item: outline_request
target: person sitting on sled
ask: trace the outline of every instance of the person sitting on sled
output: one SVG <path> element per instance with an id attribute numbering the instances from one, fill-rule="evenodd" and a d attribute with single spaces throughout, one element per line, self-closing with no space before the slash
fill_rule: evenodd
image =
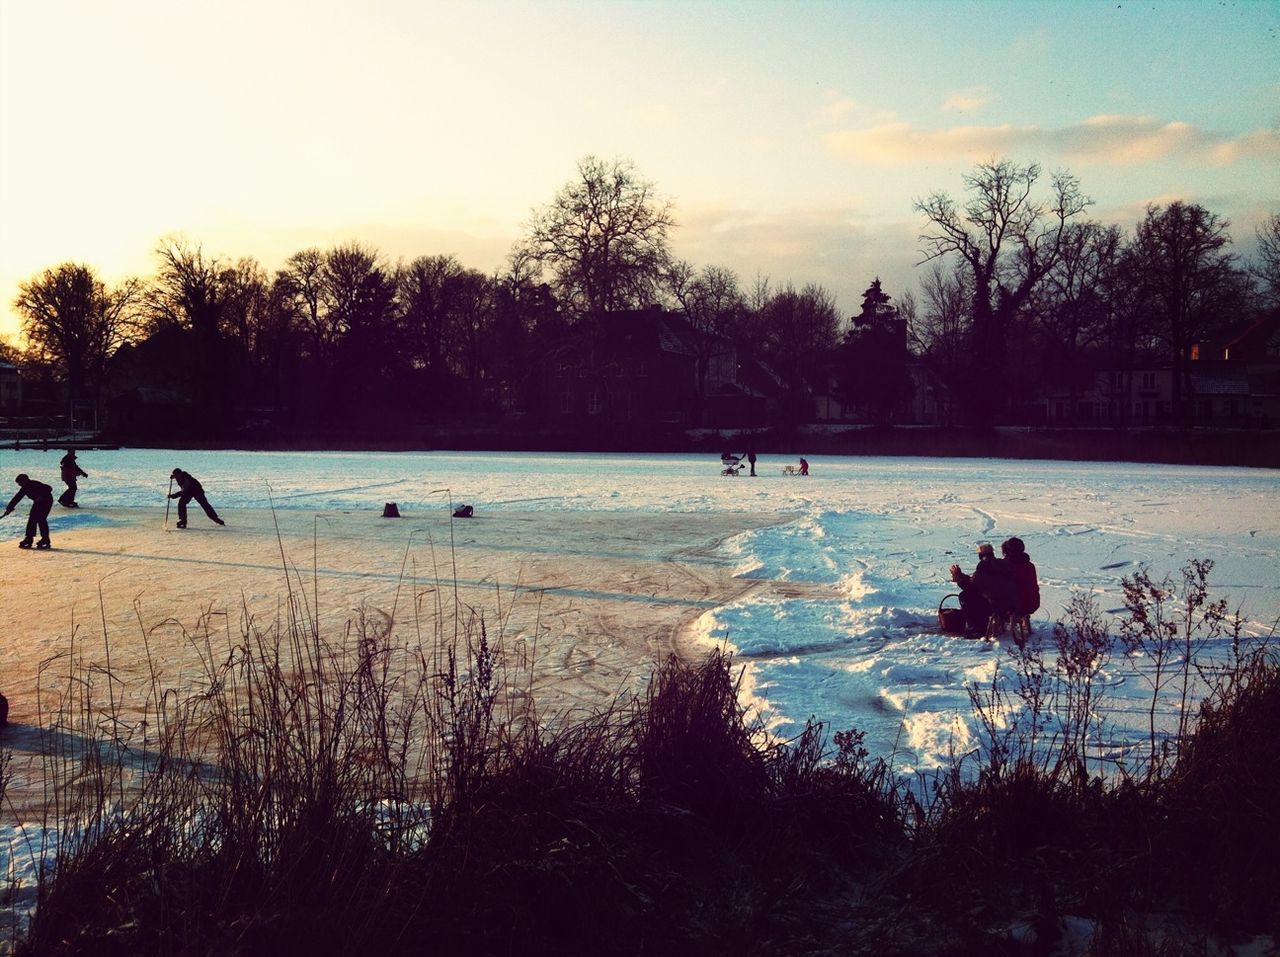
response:
<path id="1" fill-rule="evenodd" d="M 988 542 L 982 542 L 977 546 L 978 564 L 971 575 L 963 572 L 957 563 L 950 567 L 951 580 L 960 586 L 960 604 L 965 613 L 966 625 L 965 637 L 973 638 L 986 635 L 992 614 L 1007 616 L 1016 605 L 1016 593 L 1010 566 L 1002 560 L 996 559 L 993 546 Z"/>
<path id="2" fill-rule="evenodd" d="M 177 499 L 178 519 L 177 528 L 187 528 L 187 503 L 193 499 L 200 504 L 207 516 L 218 525 L 225 525 L 207 499 L 201 484 L 195 477 L 180 469 L 176 468 L 171 472 L 171 478 L 179 485 L 179 491 L 168 495 L 170 499 Z"/>
<path id="3" fill-rule="evenodd" d="M 30 498 L 32 503 L 27 523 L 25 537 L 19 543 L 20 548 L 28 549 L 32 547 L 34 536 L 38 530 L 42 537 L 35 544 L 37 548 L 46 549 L 51 547 L 47 520 L 53 504 L 52 487 L 46 484 L 32 479 L 26 473 L 17 475 L 15 480 L 20 488 L 18 492 L 9 502 L 3 513 L 6 517 L 13 512 L 19 501 L 25 497 Z"/>

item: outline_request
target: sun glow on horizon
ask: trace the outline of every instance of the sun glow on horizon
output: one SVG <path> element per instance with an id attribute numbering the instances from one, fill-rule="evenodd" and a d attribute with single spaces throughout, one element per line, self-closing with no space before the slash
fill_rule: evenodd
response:
<path id="1" fill-rule="evenodd" d="M 137 0 L 124 6 L 57 0 L 38 5 L 0 0 L 0 336 L 17 333 L 12 304 L 19 283 L 66 260 L 88 263 L 106 282 L 152 273 L 155 247 L 164 236 L 182 234 L 220 258 L 256 257 L 270 270 L 298 249 L 357 239 L 396 259 L 449 252 L 483 272 L 499 268 L 533 209 L 549 201 L 584 154 L 628 158 L 676 205 L 675 252 L 778 282 L 820 282 L 834 291 L 845 314 L 876 274 L 897 297 L 915 285 L 912 200 L 932 190 L 960 191 L 960 177 L 984 149 L 1074 170 L 1100 209 L 1128 208 L 1165 194 L 1213 198 L 1241 241 L 1266 210 L 1280 208 L 1280 100 L 1272 57 L 1280 6 L 1245 5 L 1244 13 L 1175 4 L 1156 15 L 1085 3 L 1069 15 L 1051 3 L 989 4 L 991 17 L 942 2 L 841 4 L 619 2 L 607 4 L 498 0 L 487 4 L 281 0 L 265 6 L 237 0 L 201 7 Z M 1170 44 L 1189 27 L 1212 41 L 1182 53 L 1176 74 L 1162 73 Z M 985 49 L 986 59 L 953 55 L 951 49 Z M 1067 51 L 1060 76 L 1044 66 Z"/>

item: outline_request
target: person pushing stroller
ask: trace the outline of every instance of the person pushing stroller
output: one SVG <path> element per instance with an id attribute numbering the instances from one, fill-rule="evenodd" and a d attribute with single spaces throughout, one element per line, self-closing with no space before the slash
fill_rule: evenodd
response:
<path id="1" fill-rule="evenodd" d="M 52 487 L 46 484 L 32 479 L 24 473 L 16 476 L 15 482 L 21 487 L 6 506 L 2 516 L 10 515 L 22 498 L 29 497 L 32 503 L 27 523 L 25 536 L 19 543 L 19 548 L 30 549 L 37 530 L 41 536 L 35 547 L 39 549 L 47 549 L 51 547 L 48 524 L 48 516 L 52 508 L 53 502 Z"/>
<path id="2" fill-rule="evenodd" d="M 201 483 L 193 476 L 176 467 L 171 474 L 171 479 L 177 482 L 180 491 L 168 494 L 169 499 L 177 499 L 178 519 L 177 528 L 187 528 L 187 503 L 193 499 L 201 506 L 207 516 L 215 523 L 221 526 L 227 524 L 219 516 L 206 497 Z"/>

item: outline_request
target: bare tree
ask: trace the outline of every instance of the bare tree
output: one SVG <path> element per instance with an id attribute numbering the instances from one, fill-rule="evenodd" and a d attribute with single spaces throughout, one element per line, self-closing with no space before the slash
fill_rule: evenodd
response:
<path id="1" fill-rule="evenodd" d="M 694 421 L 701 422 L 713 357 L 730 349 L 731 334 L 736 323 L 740 321 L 745 305 L 736 275 L 731 269 L 711 265 L 698 272 L 686 261 L 677 261 L 668 272 L 669 288 L 679 310 L 695 334 L 691 343 L 696 363 L 696 401 L 698 406 L 694 411 Z"/>
<path id="2" fill-rule="evenodd" d="M 578 163 L 577 177 L 562 188 L 550 204 L 532 215 L 527 244 L 529 255 L 551 271 L 562 302 L 579 315 L 597 318 L 611 311 L 647 305 L 656 300 L 663 274 L 669 262 L 668 232 L 674 224 L 670 202 L 658 196 L 652 183 L 641 178 L 632 163 L 616 160 L 609 163 L 589 155 Z"/>
<path id="3" fill-rule="evenodd" d="M 944 416 L 949 422 L 952 413 L 951 398 L 960 392 L 966 369 L 966 341 L 969 324 L 969 310 L 972 297 L 967 286 L 965 273 L 947 270 L 940 262 L 934 262 L 921 284 L 921 302 L 907 313 L 907 332 L 910 346 L 946 390 L 946 396 L 939 398 Z"/>
<path id="4" fill-rule="evenodd" d="M 457 281 L 465 271 L 460 262 L 450 254 L 418 257 L 401 270 L 399 279 L 402 310 L 401 318 L 408 357 L 413 366 L 433 376 L 441 376 L 446 372 L 444 358 L 449 326 L 459 290 Z"/>
<path id="5" fill-rule="evenodd" d="M 1075 409 L 1078 389 L 1091 380 L 1092 367 L 1084 360 L 1088 352 L 1103 344 L 1113 326 L 1114 291 L 1121 250 L 1120 228 L 1091 222 L 1073 222 L 1063 235 L 1060 256 L 1033 297 L 1034 311 L 1045 339 L 1043 352 L 1049 363 L 1037 372 L 1043 382 L 1067 387 L 1071 409 Z"/>
<path id="6" fill-rule="evenodd" d="M 969 346 L 973 373 L 963 396 L 969 421 L 976 425 L 990 425 L 1004 403 L 1003 376 L 1007 330 L 1036 286 L 1056 263 L 1068 225 L 1092 203 L 1080 193 L 1077 179 L 1064 171 L 1052 175 L 1048 199 L 1033 199 L 1033 190 L 1042 173 L 1039 164 L 1020 165 L 1008 160 L 993 160 L 979 164 L 962 179 L 972 198 L 961 207 L 948 194 L 936 192 L 913 204 L 933 229 L 921 235 L 923 263 L 956 254 L 966 264 L 971 297 Z"/>
<path id="7" fill-rule="evenodd" d="M 193 332 L 203 340 L 217 339 L 220 335 L 225 294 L 222 278 L 225 265 L 216 258 L 206 257 L 200 244 L 193 245 L 182 236 L 163 239 L 155 251 L 160 264 L 156 277 L 149 291 L 148 302 L 153 328 L 169 324 Z"/>
<path id="8" fill-rule="evenodd" d="M 1280 307 L 1280 213 L 1274 213 L 1256 229 L 1258 252 L 1252 271 L 1253 275 L 1259 284 L 1260 292 L 1267 306 L 1273 308 Z"/>
<path id="9" fill-rule="evenodd" d="M 307 344 L 307 351 L 324 366 L 331 362 L 336 349 L 340 331 L 332 322 L 327 306 L 324 275 L 325 253 L 317 247 L 310 247 L 292 255 L 278 275 L 277 280 L 282 286 Z"/>
<path id="10" fill-rule="evenodd" d="M 137 280 L 129 279 L 110 290 L 99 280 L 90 266 L 65 262 L 22 284 L 13 305 L 20 315 L 27 352 L 39 361 L 48 363 L 61 373 L 70 401 L 87 398 L 98 404 L 107 363 L 117 349 L 136 335 L 135 313 L 141 298 L 141 287 Z"/>
<path id="11" fill-rule="evenodd" d="M 1194 346 L 1222 327 L 1232 308 L 1240 303 L 1242 277 L 1235 267 L 1235 257 L 1226 250 L 1232 241 L 1227 231 L 1229 223 L 1199 205 L 1175 202 L 1164 208 L 1149 206 L 1124 254 L 1126 277 L 1147 309 L 1150 327 L 1166 346 L 1173 364 L 1172 406 L 1175 419 L 1184 420 L 1187 414 L 1184 399 L 1190 389 L 1188 364 Z"/>
<path id="12" fill-rule="evenodd" d="M 807 417 L 812 411 L 808 406 L 813 387 L 823 382 L 840 333 L 840 319 L 832 294 L 820 285 L 809 284 L 797 292 L 789 283 L 772 297 L 765 309 L 766 344 L 765 355 L 773 363 L 788 387 L 789 415 Z"/>

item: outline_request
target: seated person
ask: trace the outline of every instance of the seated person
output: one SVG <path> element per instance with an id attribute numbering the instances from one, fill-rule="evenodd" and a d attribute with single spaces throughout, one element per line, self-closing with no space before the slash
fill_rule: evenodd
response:
<path id="1" fill-rule="evenodd" d="M 1036 569 L 1025 549 L 1025 545 L 1020 538 L 1014 537 L 1002 543 L 1001 549 L 1005 562 L 1010 568 L 1015 591 L 1014 614 L 1020 618 L 1028 617 L 1040 607 L 1040 599 Z"/>
<path id="2" fill-rule="evenodd" d="M 953 564 L 950 569 L 951 578 L 960 588 L 960 604 L 965 613 L 966 625 L 965 636 L 970 638 L 985 635 L 992 615 L 1007 616 L 1014 608 L 1016 601 L 1015 589 L 1009 566 L 1004 562 L 995 558 L 993 546 L 986 541 L 977 545 L 978 564 L 972 574 L 965 574 L 957 564 Z"/>

